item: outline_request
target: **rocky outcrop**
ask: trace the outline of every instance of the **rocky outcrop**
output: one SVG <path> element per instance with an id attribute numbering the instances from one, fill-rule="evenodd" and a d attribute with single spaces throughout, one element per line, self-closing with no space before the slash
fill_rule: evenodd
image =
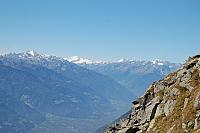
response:
<path id="1" fill-rule="evenodd" d="M 143 96 L 142 96 L 135 101 L 133 101 L 132 109 L 128 116 L 128 117 L 121 119 L 117 122 L 107 127 L 104 132 L 107 133 L 171 133 L 176 132 L 181 133 L 200 132 L 200 55 L 193 56 L 195 57 L 190 57 L 184 65 L 178 70 L 168 75 L 162 80 L 156 82 L 149 86 L 149 87 Z"/>

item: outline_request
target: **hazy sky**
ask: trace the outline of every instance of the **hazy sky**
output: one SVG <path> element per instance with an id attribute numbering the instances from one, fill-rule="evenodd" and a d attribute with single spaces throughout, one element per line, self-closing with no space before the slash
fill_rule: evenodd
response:
<path id="1" fill-rule="evenodd" d="M 28 51 L 32 49 L 43 53 L 64 56 L 75 55 L 97 59 L 114 60 L 124 57 L 129 58 L 150 60 L 153 59 L 158 58 L 175 62 L 183 62 L 188 56 L 200 53 L 200 0 L 0 0 L 0 53 Z"/>

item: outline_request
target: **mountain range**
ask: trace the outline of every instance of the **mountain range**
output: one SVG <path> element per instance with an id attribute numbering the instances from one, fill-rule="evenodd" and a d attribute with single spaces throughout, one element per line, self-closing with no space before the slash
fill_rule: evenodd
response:
<path id="1" fill-rule="evenodd" d="M 70 56 L 72 57 L 64 58 L 67 60 L 85 68 L 96 71 L 97 72 L 107 76 L 113 79 L 133 93 L 138 96 L 142 95 L 147 87 L 152 83 L 157 80 L 162 79 L 165 75 L 178 69 L 181 65 L 180 63 L 172 63 L 168 61 L 163 61 L 158 59 L 150 61 L 139 60 L 127 59 L 123 58 L 117 61 L 110 62 L 102 61 L 93 61 L 89 59 L 81 58 L 77 56 Z"/>
<path id="2" fill-rule="evenodd" d="M 29 52 L 15 53 L 11 53 L 0 56 L 0 109 L 0 132 L 13 133 L 45 133 L 43 132 L 53 133 L 57 132 L 62 133 L 91 133 L 101 126 L 112 121 L 129 109 L 131 101 L 144 92 L 146 86 L 158 79 L 163 77 L 168 73 L 175 70 L 180 64 L 157 60 L 153 61 L 139 61 L 124 59 L 114 62 L 98 61 L 94 61 L 77 57 L 71 57 L 65 58 L 41 54 L 34 51 L 27 51 Z"/>
<path id="3" fill-rule="evenodd" d="M 21 53 L 12 53 L 0 56 L 0 93 L 0 102 L 1 106 L 0 110 L 1 114 L 0 121 L 0 131 L 8 133 L 12 133 L 17 132 L 21 133 L 36 132 L 47 132 L 51 133 L 59 131 L 59 133 L 66 132 L 72 133 L 81 131 L 83 133 L 88 133 L 94 131 L 95 127 L 95 124 L 104 124 L 122 113 L 122 111 L 128 108 L 128 101 L 132 100 L 135 96 L 111 78 L 91 70 L 86 69 L 75 64 L 67 61 L 59 57 L 40 54 L 33 51 Z M 106 117 L 108 114 L 112 116 L 108 120 Z M 86 123 L 84 126 L 82 122 Z"/>

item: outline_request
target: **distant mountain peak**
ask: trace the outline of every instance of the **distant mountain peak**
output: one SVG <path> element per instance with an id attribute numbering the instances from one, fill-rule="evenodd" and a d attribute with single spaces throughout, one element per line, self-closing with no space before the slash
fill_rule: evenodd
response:
<path id="1" fill-rule="evenodd" d="M 33 50 L 31 50 L 27 52 L 29 54 L 33 56 L 37 55 L 39 53 L 37 53 Z"/>
<path id="2" fill-rule="evenodd" d="M 168 65 L 166 66 L 173 64 L 173 63 L 166 61 L 165 61 L 158 59 L 153 60 L 149 61 L 141 60 L 137 60 L 125 58 L 123 58 L 117 61 L 94 61 L 89 59 L 83 58 L 76 56 L 70 56 L 66 58 L 63 58 L 63 59 L 76 64 L 82 65 L 86 64 L 84 65 L 101 64 L 112 64 L 112 63 L 133 64 L 138 63 L 136 64 L 140 63 L 145 65 L 146 64 L 152 65 L 155 66 L 161 66 Z M 174 63 L 177 64 L 179 63 Z"/>
<path id="3" fill-rule="evenodd" d="M 163 61 L 159 59 L 156 59 L 151 61 L 152 63 L 157 65 L 162 66 L 167 62 L 165 61 Z"/>
<path id="4" fill-rule="evenodd" d="M 63 58 L 63 59 L 76 64 L 96 64 L 103 63 L 105 62 L 98 61 L 94 61 L 89 59 L 83 58 L 76 56 L 70 56 L 66 58 Z"/>
<path id="5" fill-rule="evenodd" d="M 117 61 L 118 63 L 127 62 L 134 61 L 129 59 L 123 58 Z"/>
<path id="6" fill-rule="evenodd" d="M 14 62 L 18 63 L 21 62 L 29 64 L 34 64 L 38 65 L 38 64 L 42 65 L 47 66 L 50 68 L 55 67 L 59 67 L 59 65 L 63 63 L 68 64 L 69 62 L 60 57 L 48 55 L 39 53 L 32 50 L 30 51 L 18 53 L 11 53 L 3 55 L 2 58 L 4 60 L 9 60 L 10 62 Z"/>
<path id="7" fill-rule="evenodd" d="M 5 55 L 5 56 L 9 56 L 23 58 L 43 58 L 47 57 L 47 55 L 41 54 L 33 50 L 28 51 L 19 53 L 10 53 Z"/>
<path id="8" fill-rule="evenodd" d="M 49 55 L 40 53 L 33 50 L 30 50 L 30 51 L 19 53 L 19 55 L 23 55 L 27 57 L 33 57 L 46 58 L 51 57 Z"/>

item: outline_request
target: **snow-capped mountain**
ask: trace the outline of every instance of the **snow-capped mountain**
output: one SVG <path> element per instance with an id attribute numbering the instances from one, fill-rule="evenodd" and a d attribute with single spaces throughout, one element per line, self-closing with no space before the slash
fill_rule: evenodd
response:
<path id="1" fill-rule="evenodd" d="M 101 61 L 94 61 L 89 59 L 83 58 L 76 56 L 68 56 L 70 57 L 63 58 L 63 59 L 76 64 L 100 64 L 105 63 L 107 62 Z"/>
<path id="2" fill-rule="evenodd" d="M 19 53 L 11 53 L 3 55 L 0 56 L 4 58 L 1 58 L 2 60 L 7 59 L 7 61 L 14 61 L 15 59 L 15 62 L 25 62 L 26 60 L 26 63 L 35 64 L 46 65 L 48 65 L 44 63 L 47 62 L 49 63 L 47 64 L 51 64 L 55 66 L 57 62 L 58 64 L 63 63 L 68 64 L 70 63 L 62 58 L 56 56 L 52 56 L 44 54 L 41 54 L 36 52 L 32 50 L 30 51 Z"/>
<path id="3" fill-rule="evenodd" d="M 116 61 L 94 61 L 90 59 L 84 58 L 82 58 L 78 56 L 68 56 L 70 57 L 63 58 L 63 59 L 73 63 L 81 65 L 82 64 L 87 64 L 85 65 L 94 64 L 108 64 L 121 63 L 132 64 L 136 63 L 135 64 L 139 63 L 144 64 L 150 64 L 156 66 L 156 65 L 158 66 L 169 65 L 167 66 L 172 67 L 176 64 L 179 65 L 181 64 L 175 63 L 170 63 L 169 61 L 165 61 L 158 59 L 153 60 L 149 61 L 142 60 L 138 60 L 123 58 Z M 173 66 L 170 66 L 171 65 Z"/>
<path id="4" fill-rule="evenodd" d="M 120 114 L 126 109 L 128 108 L 128 102 L 135 98 L 133 94 L 114 80 L 106 76 L 91 70 L 86 69 L 73 63 L 71 63 L 59 57 L 41 54 L 34 51 L 27 51 L 29 52 L 17 53 L 13 53 L 2 55 L 0 57 L 0 103 L 1 107 L 0 110 L 1 114 L 0 119 L 0 132 L 4 131 L 7 133 L 15 133 L 16 129 L 21 133 L 30 133 L 39 131 L 42 132 L 58 132 L 63 133 L 67 132 L 74 133 L 81 131 L 84 133 L 90 133 L 95 127 L 95 123 L 103 124 Z M 114 113 L 114 115 L 108 119 L 105 116 L 111 113 Z M 118 103 L 127 104 L 123 107 Z M 74 130 L 70 127 L 74 127 L 77 131 Z M 56 123 L 60 123 L 61 127 Z M 82 123 L 86 123 L 83 127 Z M 49 131 L 50 128 L 53 131 Z"/>
<path id="5" fill-rule="evenodd" d="M 69 56 L 71 57 L 64 58 L 62 59 L 69 60 L 67 61 L 72 62 L 76 64 L 93 64 L 94 62 L 93 61 L 88 59 L 80 58 L 77 56 Z"/>
<path id="6" fill-rule="evenodd" d="M 117 61 L 109 62 L 100 63 L 102 62 L 96 63 L 91 63 L 94 61 L 90 61 L 90 63 L 76 63 L 79 65 L 86 68 L 108 76 L 112 78 L 122 85 L 124 86 L 139 96 L 140 95 L 144 93 L 146 87 L 153 82 L 161 78 L 162 78 L 169 73 L 177 69 L 181 64 L 176 63 L 172 63 L 168 61 L 164 61 L 157 59 L 150 61 L 136 60 L 123 58 Z M 77 62 L 70 60 L 69 60 L 68 61 L 75 63 Z"/>
<path id="7" fill-rule="evenodd" d="M 125 59 L 127 58 L 123 58 L 117 61 L 119 63 L 132 62 L 134 60 Z"/>

